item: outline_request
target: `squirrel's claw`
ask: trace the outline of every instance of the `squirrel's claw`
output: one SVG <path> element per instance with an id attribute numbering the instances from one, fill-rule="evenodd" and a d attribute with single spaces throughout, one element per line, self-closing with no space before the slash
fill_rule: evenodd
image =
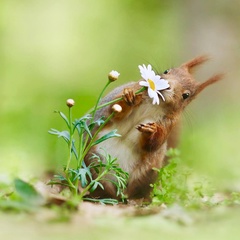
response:
<path id="1" fill-rule="evenodd" d="M 122 96 L 124 100 L 127 104 L 131 106 L 135 104 L 135 94 L 132 89 L 128 88 L 126 88 L 123 90 L 123 94 Z"/>
<path id="2" fill-rule="evenodd" d="M 148 123 L 144 124 L 140 124 L 135 128 L 138 130 L 143 133 L 147 133 L 151 134 L 157 131 L 157 124 L 155 123 Z"/>

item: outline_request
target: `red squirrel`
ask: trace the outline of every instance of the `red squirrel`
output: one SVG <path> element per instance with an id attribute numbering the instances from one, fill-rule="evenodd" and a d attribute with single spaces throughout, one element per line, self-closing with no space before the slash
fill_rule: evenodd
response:
<path id="1" fill-rule="evenodd" d="M 152 189 L 150 185 L 156 181 L 158 173 L 153 168 L 163 168 L 166 152 L 169 146 L 173 147 L 176 141 L 177 135 L 175 130 L 178 127 L 181 114 L 186 106 L 204 89 L 208 86 L 218 81 L 222 78 L 222 74 L 215 75 L 204 82 L 200 83 L 195 80 L 192 74 L 195 67 L 209 59 L 205 56 L 199 56 L 183 64 L 179 67 L 167 70 L 160 74 L 161 79 L 166 79 L 170 87 L 160 92 L 165 101 L 161 100 L 159 105 L 154 105 L 146 90 L 139 94 L 134 94 L 141 88 L 140 81 L 128 83 L 115 89 L 102 99 L 102 103 L 108 102 L 122 96 L 124 98 L 116 103 L 122 107 L 122 111 L 114 115 L 110 122 L 105 126 L 99 137 L 116 128 L 121 137 L 108 139 L 100 144 L 93 147 L 90 151 L 85 160 L 89 164 L 91 160 L 89 160 L 92 153 L 102 155 L 102 147 L 108 153 L 117 159 L 117 161 L 122 169 L 130 174 L 125 192 L 128 199 L 149 199 L 150 194 Z M 105 197 L 118 198 L 115 187 L 110 181 L 102 182 L 104 189 L 97 189 L 91 196 L 101 198 Z M 97 111 L 96 118 L 103 116 L 107 117 L 113 112 L 111 104 Z"/>

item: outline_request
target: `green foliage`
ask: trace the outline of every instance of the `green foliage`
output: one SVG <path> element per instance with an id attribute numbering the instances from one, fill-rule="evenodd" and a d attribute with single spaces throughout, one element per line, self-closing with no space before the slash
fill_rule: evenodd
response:
<path id="1" fill-rule="evenodd" d="M 37 210 L 37 208 L 43 205 L 45 201 L 43 197 L 38 193 L 32 185 L 18 178 L 17 177 L 14 181 L 14 187 L 11 191 L 7 192 L 1 196 L 0 201 L 0 209 L 8 210 L 21 211 L 23 210 L 28 211 L 33 211 Z"/>
<path id="2" fill-rule="evenodd" d="M 84 196 L 89 192 L 93 192 L 98 188 L 104 189 L 103 181 L 109 181 L 116 187 L 117 195 L 123 197 L 123 191 L 126 187 L 128 176 L 129 175 L 120 168 L 116 158 L 112 158 L 108 153 L 103 150 L 103 154 L 99 155 L 93 154 L 90 159 L 92 162 L 87 166 L 84 161 L 84 159 L 92 147 L 111 138 L 120 137 L 116 130 L 111 131 L 98 138 L 98 135 L 109 120 L 114 116 L 115 112 L 111 113 L 107 118 L 103 116 L 97 120 L 95 117 L 96 111 L 103 106 L 99 105 L 100 100 L 103 93 L 106 88 L 111 82 L 109 80 L 101 93 L 93 110 L 88 114 L 80 118 L 73 121 L 72 118 L 72 108 L 74 104 L 68 107 L 69 112 L 68 117 L 62 112 L 56 111 L 64 121 L 69 129 L 61 131 L 52 128 L 49 133 L 63 139 L 67 143 L 69 155 L 62 174 L 55 175 L 53 179 L 47 184 L 51 185 L 58 184 L 69 188 L 74 198 L 77 196 L 79 201 L 84 200 Z M 115 204 L 117 200 L 109 199 L 101 200 L 95 199 L 93 201 L 98 201 L 102 203 L 110 203 Z M 95 178 L 93 178 L 92 173 L 94 171 L 99 175 Z M 104 106 L 114 103 L 114 101 L 104 104 Z M 75 157 L 75 167 L 70 167 L 73 163 Z"/>
<path id="3" fill-rule="evenodd" d="M 237 205 L 239 206 L 240 204 L 240 192 L 234 192 L 230 193 L 230 196 L 222 202 L 222 205 L 232 206 Z"/>
<path id="4" fill-rule="evenodd" d="M 37 192 L 33 186 L 26 182 L 22 180 L 17 178 L 18 179 L 15 179 L 14 183 L 16 191 L 16 192 L 19 196 L 24 202 L 27 202 L 33 205 L 37 204 L 35 205 L 41 204 L 43 199 L 42 199 L 41 195 Z"/>
<path id="5" fill-rule="evenodd" d="M 106 162 L 102 162 L 100 156 L 93 154 L 92 158 L 90 159 L 94 159 L 98 162 L 92 165 L 92 167 L 97 173 L 101 175 L 101 179 L 104 180 L 109 181 L 114 184 L 117 190 L 117 195 L 121 195 L 121 197 L 124 197 L 122 190 L 123 189 L 125 189 L 126 185 L 126 180 L 129 176 L 127 172 L 125 172 L 120 168 L 118 163 L 117 162 L 117 158 L 112 158 L 109 154 L 104 151 L 104 158 Z M 91 191 L 95 191 L 95 186 L 91 187 Z M 108 178 L 103 178 L 107 175 Z M 114 179 L 115 180 L 110 180 L 110 179 Z"/>
<path id="6" fill-rule="evenodd" d="M 98 139 L 94 142 L 93 141 L 92 146 L 96 145 L 110 138 L 114 137 L 118 137 L 122 136 L 116 133 L 117 131 L 118 130 L 113 130 L 110 132 Z"/>
<path id="7" fill-rule="evenodd" d="M 153 186 L 153 204 L 165 204 L 170 205 L 175 204 L 179 204 L 185 207 L 192 208 L 200 208 L 212 205 L 210 201 L 204 201 L 204 197 L 209 200 L 213 194 L 213 190 L 210 185 L 206 180 L 198 181 L 194 181 L 193 174 L 191 170 L 183 167 L 180 157 L 180 152 L 176 149 L 170 149 L 167 154 L 169 160 L 169 164 L 160 169 L 155 169 L 158 173 L 158 180 Z"/>

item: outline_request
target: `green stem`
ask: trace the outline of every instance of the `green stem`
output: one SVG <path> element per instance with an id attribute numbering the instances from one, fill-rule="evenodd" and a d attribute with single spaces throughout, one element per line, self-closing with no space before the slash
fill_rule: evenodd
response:
<path id="1" fill-rule="evenodd" d="M 67 163 L 65 171 L 66 171 L 66 172 L 68 176 L 68 171 L 71 160 L 72 154 L 72 142 L 73 138 L 72 127 L 72 118 L 71 107 L 69 107 L 69 131 L 70 135 L 69 146 L 69 154 Z"/>
<path id="2" fill-rule="evenodd" d="M 86 193 L 90 190 L 94 183 L 95 182 L 99 182 L 108 172 L 108 170 L 105 170 L 99 175 L 98 176 L 94 181 L 91 181 L 89 185 L 84 189 L 83 190 L 79 196 L 80 199 L 82 199 Z"/>
<path id="3" fill-rule="evenodd" d="M 122 100 L 123 100 L 123 97 L 118 97 L 120 98 L 117 98 L 113 100 L 106 103 L 102 104 L 98 106 L 92 111 L 91 110 L 90 114 L 97 110 L 109 105 L 113 104 Z M 144 91 L 145 89 L 146 91 L 146 87 L 142 87 L 142 88 L 135 92 L 136 95 Z"/>
<path id="4" fill-rule="evenodd" d="M 69 107 L 69 131 L 70 135 L 69 146 L 69 154 L 66 167 L 65 171 L 66 177 L 67 180 L 71 190 L 72 191 L 74 192 L 74 195 L 77 195 L 77 190 L 78 192 L 77 186 L 74 185 L 69 176 L 69 167 L 71 162 L 72 156 L 72 150 L 73 136 L 72 119 L 72 114 L 71 107 Z"/>
<path id="5" fill-rule="evenodd" d="M 98 105 L 104 92 L 111 82 L 112 81 L 108 81 L 107 83 L 100 94 L 98 98 L 95 106 L 92 112 L 92 116 L 91 123 L 94 121 L 95 115 L 98 108 Z"/>
<path id="6" fill-rule="evenodd" d="M 89 139 L 89 135 L 87 135 L 85 140 L 84 147 L 83 144 L 83 132 L 81 129 L 80 133 L 79 144 L 78 159 L 77 164 L 77 168 L 79 168 L 82 166 L 82 162 L 84 158 L 91 146 L 94 139 L 95 139 L 97 135 L 95 134 L 91 140 L 88 146 L 87 144 Z M 98 98 L 95 106 L 92 112 L 92 117 L 90 121 L 90 125 L 94 120 L 98 105 L 104 92 L 108 86 L 111 82 L 112 81 L 108 81 L 104 88 L 102 90 Z M 75 191 L 77 191 L 78 185 L 78 180 L 76 180 L 74 184 L 76 186 L 74 186 Z M 104 126 L 110 119 L 111 118 L 107 119 L 103 125 Z M 102 127 L 100 127 L 100 131 L 102 129 Z M 96 132 L 98 135 L 99 131 Z M 83 153 L 83 149 L 85 149 L 84 151 Z M 111 114 L 110 116 L 112 117 Z M 68 164 L 67 167 L 69 166 Z M 71 133 L 71 130 L 70 131 Z"/>
<path id="7" fill-rule="evenodd" d="M 81 168 L 83 159 L 82 157 L 83 145 L 83 130 L 80 126 L 79 139 L 79 145 L 78 152 L 77 165 L 77 169 Z M 78 193 L 78 188 L 79 180 L 78 178 L 72 183 L 74 187 L 74 195 L 76 196 Z"/>
<path id="8" fill-rule="evenodd" d="M 68 177 L 67 180 L 70 186 L 70 189 L 72 189 L 74 193 L 74 195 L 77 195 L 78 192 L 77 191 L 78 189 L 77 188 Z M 78 181 L 77 180 L 77 182 L 78 182 Z"/>
<path id="9" fill-rule="evenodd" d="M 81 127 L 79 135 L 79 144 L 78 155 L 77 164 L 77 168 L 80 168 L 82 164 L 82 160 L 83 144 L 83 130 Z"/>
<path id="10" fill-rule="evenodd" d="M 94 108 L 90 113 L 91 114 L 92 114 L 90 122 L 90 124 L 94 121 L 95 115 L 98 108 L 98 105 L 104 92 L 108 86 L 111 82 L 112 81 L 108 81 L 107 83 L 101 92 L 98 98 Z M 89 139 L 89 135 L 87 135 L 85 139 L 85 143 L 83 149 L 85 149 L 87 145 Z M 84 158 L 83 156 L 82 160 Z"/>

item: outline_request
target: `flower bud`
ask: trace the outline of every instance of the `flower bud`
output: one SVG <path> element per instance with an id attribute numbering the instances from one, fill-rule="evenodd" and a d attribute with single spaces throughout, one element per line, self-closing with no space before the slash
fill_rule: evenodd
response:
<path id="1" fill-rule="evenodd" d="M 118 71 L 112 70 L 108 75 L 109 82 L 110 80 L 112 82 L 117 80 L 120 74 L 121 73 L 116 72 Z"/>
<path id="2" fill-rule="evenodd" d="M 73 106 L 74 106 L 75 103 L 73 99 L 69 99 L 66 101 L 66 105 L 70 108 Z"/>
<path id="3" fill-rule="evenodd" d="M 122 107 L 118 104 L 114 104 L 112 107 L 112 110 L 116 113 L 120 113 L 122 111 Z"/>

